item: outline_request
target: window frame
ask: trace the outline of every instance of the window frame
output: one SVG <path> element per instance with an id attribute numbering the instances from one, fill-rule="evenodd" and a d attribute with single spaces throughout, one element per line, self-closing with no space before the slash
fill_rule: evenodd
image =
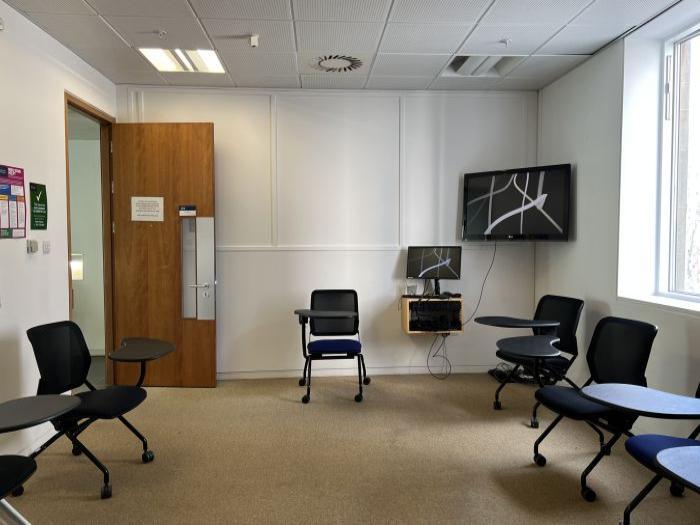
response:
<path id="1" fill-rule="evenodd" d="M 700 23 L 667 40 L 664 49 L 663 64 L 664 72 L 663 76 L 664 82 L 661 92 L 662 99 L 660 172 L 659 195 L 659 229 L 657 237 L 657 264 L 656 295 L 682 301 L 700 304 L 700 292 L 696 294 L 676 290 L 676 258 L 678 175 L 679 131 L 680 121 L 680 45 L 695 38 L 700 38 Z"/>

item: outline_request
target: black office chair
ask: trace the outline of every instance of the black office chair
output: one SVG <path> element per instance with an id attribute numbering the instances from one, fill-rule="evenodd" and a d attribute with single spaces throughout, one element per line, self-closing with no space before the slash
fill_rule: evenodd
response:
<path id="1" fill-rule="evenodd" d="M 35 473 L 37 466 L 35 460 L 28 457 L 13 455 L 0 456 L 0 502 L 4 499 L 29 479 Z M 12 507 L 8 507 L 4 501 L 3 504 L 4 510 L 14 517 L 16 512 Z M 2 518 L 0 513 L 0 523 L 5 523 Z M 19 518 L 15 521 L 22 523 Z"/>
<path id="2" fill-rule="evenodd" d="M 645 372 L 653 342 L 657 333 L 657 327 L 645 322 L 613 317 L 605 317 L 597 323 L 586 356 L 592 377 L 583 386 L 593 383 L 622 383 L 646 386 Z M 581 493 L 585 500 L 591 502 L 596 499 L 596 493 L 587 486 L 587 477 L 604 456 L 610 454 L 612 448 L 622 435 L 632 436 L 630 430 L 637 416 L 625 414 L 598 403 L 589 400 L 582 396 L 577 388 L 550 385 L 538 389 L 535 394 L 536 399 L 558 415 L 536 441 L 534 445 L 534 461 L 539 466 L 546 465 L 546 458 L 538 452 L 540 444 L 564 417 L 586 422 L 599 436 L 600 450 L 581 475 Z M 611 439 L 606 443 L 602 429 L 612 433 Z"/>
<path id="3" fill-rule="evenodd" d="M 647 434 L 634 436 L 625 442 L 625 447 L 628 453 L 640 463 L 655 473 L 654 477 L 637 495 L 625 509 L 623 523 L 628 524 L 630 520 L 631 513 L 664 477 L 664 474 L 655 462 L 657 455 L 664 450 L 680 447 L 700 447 L 700 443 L 697 439 L 700 434 L 700 425 L 698 425 L 688 438 L 654 434 Z M 681 497 L 686 487 L 676 481 L 671 481 L 670 491 L 673 496 Z M 700 383 L 694 396 L 700 400 Z"/>
<path id="4" fill-rule="evenodd" d="M 148 447 L 146 438 L 124 418 L 125 414 L 140 405 L 146 399 L 146 391 L 140 387 L 130 386 L 115 386 L 97 390 L 87 379 L 91 359 L 87 345 L 78 325 L 70 321 L 63 321 L 30 328 L 26 333 L 32 345 L 40 373 L 40 379 L 37 394 L 60 394 L 77 388 L 85 384 L 89 391 L 76 394 L 81 400 L 80 406 L 52 421 L 57 432 L 30 457 L 35 458 L 64 434 L 71 442 L 73 455 L 84 454 L 103 474 L 102 499 L 109 498 L 112 494 L 108 469 L 92 454 L 77 437 L 98 419 L 119 419 L 143 444 L 142 462 L 148 463 L 154 460 L 154 454 Z M 15 491 L 15 495 L 21 494 L 21 489 Z"/>
<path id="5" fill-rule="evenodd" d="M 555 335 L 561 340 L 553 345 L 563 353 L 570 354 L 569 358 L 562 356 L 544 358 L 539 368 L 547 383 L 553 384 L 561 380 L 565 380 L 573 386 L 577 386 L 565 376 L 578 354 L 576 334 L 581 313 L 584 305 L 584 301 L 574 298 L 552 295 L 545 295 L 539 300 L 534 316 L 534 320 L 550 320 L 559 322 Z M 509 375 L 499 386 L 495 392 L 494 409 L 499 411 L 502 407 L 499 394 L 521 368 L 523 368 L 534 374 L 535 363 L 532 359 L 520 358 L 501 352 L 499 349 L 496 353 L 497 357 L 514 365 Z M 533 408 L 531 423 L 532 428 L 538 428 L 537 410 L 540 404 L 538 401 Z M 546 334 L 548 330 L 535 328 L 533 330 L 534 335 Z"/>
<path id="6" fill-rule="evenodd" d="M 310 318 L 310 335 L 320 337 L 340 337 L 344 336 L 357 337 L 352 339 L 346 338 L 320 339 L 311 341 L 306 345 L 306 331 L 302 328 L 302 349 L 305 360 L 303 376 L 299 381 L 299 385 L 308 387 L 306 393 L 302 398 L 302 403 L 308 403 L 310 399 L 311 373 L 312 362 L 318 360 L 343 359 L 357 359 L 359 391 L 355 398 L 355 402 L 361 402 L 363 398 L 363 385 L 369 385 L 371 380 L 367 375 L 364 357 L 361 352 L 362 348 L 359 335 L 359 320 L 358 298 L 356 290 L 314 290 L 311 295 L 311 310 L 340 311 L 349 311 L 358 313 L 358 317 L 350 318 Z"/>

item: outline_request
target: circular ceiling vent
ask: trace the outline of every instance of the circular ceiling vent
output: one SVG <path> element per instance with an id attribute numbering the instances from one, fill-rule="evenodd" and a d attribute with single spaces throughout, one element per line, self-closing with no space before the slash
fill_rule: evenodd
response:
<path id="1" fill-rule="evenodd" d="M 334 73 L 342 73 L 357 70 L 363 65 L 363 61 L 359 58 L 343 55 L 325 55 L 317 58 L 314 65 L 317 69 L 325 72 Z"/>

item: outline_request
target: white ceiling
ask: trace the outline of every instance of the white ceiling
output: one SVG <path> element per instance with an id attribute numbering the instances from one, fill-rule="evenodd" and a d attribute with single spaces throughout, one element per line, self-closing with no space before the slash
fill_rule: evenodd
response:
<path id="1" fill-rule="evenodd" d="M 538 89 L 555 80 L 615 38 L 659 13 L 677 0 L 4 0 L 118 84 L 251 87 L 270 88 L 413 89 L 461 90 L 480 89 Z M 227 71 L 226 75 L 187 73 L 158 73 L 135 49 L 139 47 L 198 48 L 217 49 Z M 524 61 L 504 77 L 466 77 L 457 75 L 447 67 L 458 55 L 523 55 Z M 361 69 L 347 73 L 320 73 L 313 65 L 318 56 L 338 53 L 363 59 Z M 260 34 L 259 48 L 250 48 L 248 35 Z"/>

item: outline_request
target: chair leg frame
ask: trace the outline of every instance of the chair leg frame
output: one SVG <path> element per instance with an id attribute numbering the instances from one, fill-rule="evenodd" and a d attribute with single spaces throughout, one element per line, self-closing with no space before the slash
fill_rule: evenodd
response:
<path id="1" fill-rule="evenodd" d="M 631 513 L 641 502 L 655 487 L 664 477 L 658 474 L 635 496 L 635 498 L 626 506 L 623 517 L 623 525 L 630 525 Z"/>
<path id="2" fill-rule="evenodd" d="M 602 445 L 600 450 L 582 473 L 581 476 L 581 490 L 586 491 L 591 490 L 587 484 L 587 478 L 592 471 L 603 458 L 605 456 L 610 454 L 612 448 L 622 435 L 622 432 L 616 432 L 607 443 Z"/>
<path id="3" fill-rule="evenodd" d="M 500 407 L 500 401 L 499 397 L 500 393 L 511 380 L 515 375 L 519 369 L 520 369 L 521 365 L 515 365 L 509 374 L 504 381 L 500 382 L 500 383 L 495 393 L 494 403 L 494 407 Z"/>
<path id="4" fill-rule="evenodd" d="M 137 438 L 141 441 L 144 452 L 148 452 L 148 443 L 146 438 L 123 416 L 118 416 L 118 418 Z"/>
<path id="5" fill-rule="evenodd" d="M 558 415 L 553 421 L 543 432 L 534 443 L 534 453 L 535 457 L 539 455 L 539 446 L 549 434 L 559 423 L 565 416 Z"/>

